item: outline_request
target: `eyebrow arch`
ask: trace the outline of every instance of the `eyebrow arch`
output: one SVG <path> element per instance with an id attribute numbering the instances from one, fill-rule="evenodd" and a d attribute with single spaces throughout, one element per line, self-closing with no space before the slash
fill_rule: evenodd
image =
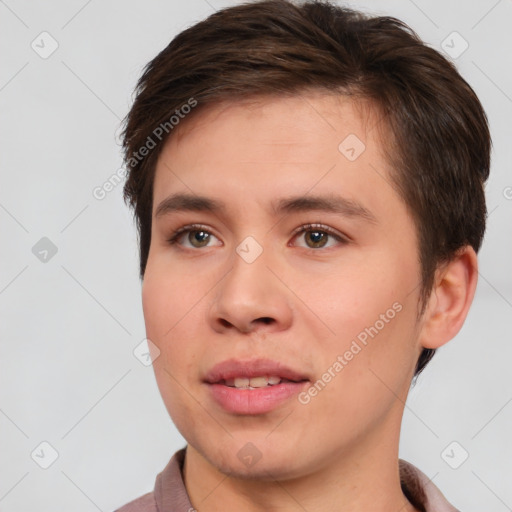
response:
<path id="1" fill-rule="evenodd" d="M 310 195 L 306 196 L 296 196 L 280 199 L 271 203 L 271 210 L 275 216 L 293 212 L 323 211 L 340 214 L 349 217 L 359 217 L 372 223 L 376 224 L 377 220 L 374 214 L 360 203 L 350 199 L 334 195 Z M 209 211 L 213 213 L 219 213 L 225 211 L 226 207 L 224 203 L 218 200 L 204 196 L 194 195 L 186 193 L 178 193 L 170 196 L 160 202 L 155 212 L 155 219 L 173 212 L 182 211 L 189 211 L 202 212 Z"/>
<path id="2" fill-rule="evenodd" d="M 297 196 L 281 199 L 272 205 L 273 212 L 277 215 L 299 211 L 322 211 L 334 213 L 349 217 L 361 218 L 375 224 L 377 223 L 377 219 L 372 212 L 357 201 L 334 195 L 319 195 L 315 196 L 310 195 L 306 196 Z"/>
<path id="3" fill-rule="evenodd" d="M 167 214 L 178 211 L 198 211 L 196 212 L 210 211 L 214 213 L 223 211 L 226 208 L 222 202 L 207 197 L 183 193 L 178 193 L 172 195 L 161 201 L 155 211 L 155 218 L 158 218 Z"/>

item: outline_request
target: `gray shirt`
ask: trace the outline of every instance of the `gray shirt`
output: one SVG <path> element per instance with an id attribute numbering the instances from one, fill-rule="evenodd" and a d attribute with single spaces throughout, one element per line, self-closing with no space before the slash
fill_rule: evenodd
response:
<path id="1" fill-rule="evenodd" d="M 161 473 L 157 474 L 154 490 L 124 505 L 114 512 L 195 512 L 189 498 L 184 483 L 182 473 L 186 447 L 175 453 Z M 400 459 L 399 464 L 402 490 L 411 503 L 419 510 L 423 512 L 460 512 L 445 499 L 440 491 L 430 480 L 427 476 L 412 464 Z"/>

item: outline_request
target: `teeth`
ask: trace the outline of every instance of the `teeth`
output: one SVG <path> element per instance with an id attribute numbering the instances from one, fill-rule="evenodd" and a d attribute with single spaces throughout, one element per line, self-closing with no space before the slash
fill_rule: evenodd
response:
<path id="1" fill-rule="evenodd" d="M 268 382 L 270 385 L 274 385 L 279 383 L 281 380 L 281 378 L 274 376 L 272 376 L 268 378 Z"/>
<path id="2" fill-rule="evenodd" d="M 250 378 L 240 377 L 226 380 L 225 383 L 227 386 L 234 387 L 241 389 L 246 389 L 261 388 L 265 387 L 269 385 L 275 385 L 281 383 L 281 378 L 276 376 L 259 376 L 248 379 Z"/>
<path id="3" fill-rule="evenodd" d="M 239 388 L 248 388 L 250 383 L 250 379 L 248 378 L 235 378 L 234 381 L 234 387 Z"/>

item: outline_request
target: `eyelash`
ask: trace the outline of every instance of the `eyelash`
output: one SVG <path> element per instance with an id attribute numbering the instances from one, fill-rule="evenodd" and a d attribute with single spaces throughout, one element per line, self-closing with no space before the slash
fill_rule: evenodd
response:
<path id="1" fill-rule="evenodd" d="M 303 233 L 313 231 L 326 233 L 334 238 L 338 243 L 345 244 L 349 243 L 349 239 L 328 226 L 316 223 L 308 223 L 297 228 L 293 233 L 293 238 L 294 238 Z M 194 231 L 204 231 L 209 234 L 213 234 L 208 228 L 207 226 L 199 224 L 191 224 L 178 229 L 171 236 L 167 241 L 171 245 L 177 245 L 180 237 L 184 234 Z M 324 248 L 320 247 L 318 248 L 305 248 L 313 251 L 317 251 Z"/>

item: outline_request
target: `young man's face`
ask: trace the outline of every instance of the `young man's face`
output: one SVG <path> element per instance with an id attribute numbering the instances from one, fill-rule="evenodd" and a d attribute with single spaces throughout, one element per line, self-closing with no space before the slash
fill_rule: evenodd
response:
<path id="1" fill-rule="evenodd" d="M 170 137 L 159 159 L 155 179 L 151 246 L 143 286 L 143 306 L 148 338 L 160 349 L 160 356 L 153 362 L 157 382 L 169 414 L 195 454 L 224 472 L 242 476 L 285 478 L 303 475 L 334 463 L 342 457 L 385 453 L 395 458 L 403 407 L 421 348 L 417 321 L 420 276 L 415 225 L 405 205 L 390 184 L 390 170 L 381 153 L 376 115 L 364 121 L 349 99 L 331 96 L 309 95 L 302 98 L 269 99 L 256 105 L 235 104 L 207 111 L 183 123 L 183 137 Z M 155 215 L 163 200 L 177 194 L 188 195 L 192 201 L 175 201 Z M 274 377 L 281 383 L 257 389 L 236 388 L 251 383 L 255 388 L 268 382 L 258 377 Z M 200 196 L 222 205 L 217 211 L 201 209 Z M 173 245 L 167 241 L 177 229 L 199 223 L 177 237 Z M 338 206 L 328 211 L 314 201 L 325 199 Z M 195 205 L 198 210 L 173 208 L 181 204 Z"/>

